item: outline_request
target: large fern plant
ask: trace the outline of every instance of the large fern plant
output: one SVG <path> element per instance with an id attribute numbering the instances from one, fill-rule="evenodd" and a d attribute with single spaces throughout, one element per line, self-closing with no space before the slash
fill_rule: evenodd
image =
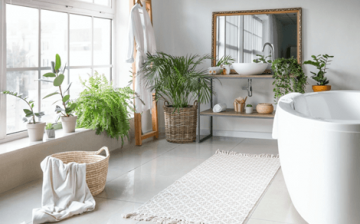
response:
<path id="1" fill-rule="evenodd" d="M 100 75 L 96 72 L 94 76 L 90 76 L 88 80 L 81 80 L 82 85 L 86 88 L 80 94 L 80 96 L 77 100 L 77 107 L 75 111 L 78 118 L 78 127 L 81 127 L 96 130 L 96 134 L 100 134 L 105 131 L 109 137 L 118 139 L 121 138 L 123 145 L 124 141 L 124 137 L 128 137 L 130 126 L 130 114 L 134 109 L 131 100 L 134 96 L 134 92 L 129 87 L 121 88 L 114 88 L 103 75 Z"/>
<path id="2" fill-rule="evenodd" d="M 204 75 L 207 71 L 203 70 L 197 70 L 197 66 L 204 62 L 207 59 L 212 59 L 208 56 L 202 56 L 194 55 L 175 57 L 162 52 L 158 52 L 156 55 L 147 54 L 148 57 L 142 68 L 145 84 L 151 91 L 155 91 L 157 99 L 161 98 L 169 102 L 176 110 L 187 107 L 188 105 L 192 105 L 193 101 L 199 99 L 199 103 L 205 103 L 209 101 L 211 96 L 210 79 L 208 76 Z"/>

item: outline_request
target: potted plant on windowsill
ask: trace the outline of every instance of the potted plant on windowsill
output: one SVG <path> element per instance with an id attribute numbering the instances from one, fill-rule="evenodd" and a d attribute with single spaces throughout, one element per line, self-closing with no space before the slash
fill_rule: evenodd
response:
<path id="1" fill-rule="evenodd" d="M 47 138 L 55 138 L 55 131 L 54 127 L 52 123 L 50 123 L 46 124 L 46 128 L 45 126 Z"/>
<path id="2" fill-rule="evenodd" d="M 205 70 L 199 71 L 195 68 L 206 59 L 212 59 L 208 56 L 203 56 L 193 55 L 176 57 L 160 52 L 154 55 L 148 54 L 148 57 L 142 68 L 144 83 L 151 91 L 155 91 L 157 100 L 161 98 L 165 100 L 164 110 L 166 139 L 170 142 L 183 143 L 192 142 L 196 140 L 197 110 L 197 103 L 204 103 L 209 102 L 211 95 L 210 78 L 205 75 Z"/>
<path id="3" fill-rule="evenodd" d="M 61 74 L 60 72 L 61 62 L 60 56 L 57 53 L 55 62 L 51 62 L 52 68 L 52 72 L 42 75 L 47 78 L 54 78 L 53 83 L 54 86 L 59 88 L 59 90 L 47 95 L 43 99 L 56 95 L 60 95 L 60 99 L 54 102 L 55 105 L 58 101 L 62 106 L 57 105 L 55 110 L 61 117 L 63 129 L 65 133 L 70 133 L 75 131 L 77 116 L 73 116 L 73 112 L 77 105 L 76 103 L 70 103 L 70 95 L 66 93 L 68 92 L 71 85 L 71 82 L 65 90 L 62 89 L 62 84 L 64 80 L 65 76 L 63 74 L 66 68 L 66 64 L 64 67 Z M 45 81 L 44 79 L 40 81 Z"/>
<path id="4" fill-rule="evenodd" d="M 321 54 L 316 56 L 312 55 L 313 60 L 309 60 L 304 62 L 304 64 L 309 64 L 314 66 L 319 70 L 318 73 L 312 72 L 311 73 L 313 74 L 312 79 L 316 81 L 318 85 L 313 85 L 312 87 L 314 92 L 328 91 L 331 90 L 331 85 L 326 85 L 330 82 L 329 81 L 325 76 L 327 68 L 327 67 L 331 61 L 330 59 L 334 57 L 327 54 L 321 55 Z"/>
<path id="5" fill-rule="evenodd" d="M 29 138 L 31 142 L 38 141 L 42 141 L 43 139 L 44 132 L 45 122 L 36 122 L 35 117 L 41 118 L 44 114 L 45 113 L 41 112 L 36 113 L 33 111 L 34 105 L 34 101 L 30 100 L 31 101 L 27 101 L 27 97 L 23 97 L 22 94 L 19 94 L 15 92 L 7 91 L 3 91 L 2 94 L 5 94 L 13 96 L 18 98 L 24 101 L 29 107 L 29 109 L 23 109 L 25 116 L 23 119 L 24 122 L 28 122 L 27 126 Z"/>

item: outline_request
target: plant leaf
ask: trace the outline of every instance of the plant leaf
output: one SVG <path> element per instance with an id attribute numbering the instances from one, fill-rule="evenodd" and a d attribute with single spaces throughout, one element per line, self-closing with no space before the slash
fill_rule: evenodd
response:
<path id="1" fill-rule="evenodd" d="M 72 81 L 67 87 L 63 93 L 64 94 L 66 94 L 69 90 L 72 84 Z"/>
<path id="2" fill-rule="evenodd" d="M 65 96 L 64 96 L 62 100 L 64 103 L 69 100 L 70 96 L 71 95 L 67 95 Z"/>
<path id="3" fill-rule="evenodd" d="M 56 55 L 56 60 L 55 67 L 55 71 L 58 71 L 60 69 L 61 65 L 61 59 L 59 55 L 57 53 Z"/>
<path id="4" fill-rule="evenodd" d="M 38 112 L 40 113 L 35 113 L 35 116 L 40 118 L 45 115 L 44 112 Z"/>
<path id="5" fill-rule="evenodd" d="M 46 77 L 55 77 L 57 76 L 53 73 L 47 73 L 42 76 Z"/>
<path id="6" fill-rule="evenodd" d="M 51 96 L 59 94 L 59 92 L 53 92 L 53 93 L 46 95 L 48 96 L 43 97 L 43 99 L 47 98 Z"/>
<path id="7" fill-rule="evenodd" d="M 60 112 L 65 110 L 61 107 L 57 105 L 55 111 L 56 112 Z"/>
<path id="8" fill-rule="evenodd" d="M 25 116 L 23 119 L 22 117 L 23 122 L 28 122 L 28 120 Z"/>
<path id="9" fill-rule="evenodd" d="M 24 113 L 27 114 L 32 113 L 32 111 L 27 109 L 23 109 Z"/>
<path id="10" fill-rule="evenodd" d="M 62 83 L 65 77 L 63 74 L 61 74 L 57 76 L 54 80 L 53 85 L 56 86 L 60 86 Z"/>

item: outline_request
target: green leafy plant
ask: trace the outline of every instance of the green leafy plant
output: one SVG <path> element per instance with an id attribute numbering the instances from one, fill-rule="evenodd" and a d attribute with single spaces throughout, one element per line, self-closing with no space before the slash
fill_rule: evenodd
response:
<path id="1" fill-rule="evenodd" d="M 96 130 L 96 134 L 100 134 L 105 131 L 111 138 L 121 139 L 123 144 L 125 136 L 128 137 L 130 126 L 130 113 L 134 111 L 132 100 L 134 97 L 134 91 L 128 87 L 122 88 L 114 88 L 103 75 L 99 75 L 97 71 L 93 76 L 90 76 L 88 80 L 80 80 L 85 89 L 81 92 L 79 97 L 76 101 L 77 105 L 75 111 L 78 117 L 78 127 L 81 127 Z"/>
<path id="2" fill-rule="evenodd" d="M 321 55 L 322 54 L 315 56 L 316 55 L 312 55 L 313 60 L 309 60 L 304 62 L 304 64 L 307 64 L 315 66 L 319 71 L 317 72 L 319 73 L 311 72 L 313 74 L 312 79 L 316 81 L 317 83 L 317 85 L 326 85 L 330 82 L 329 81 L 325 76 L 327 67 L 331 61 L 330 59 L 334 57 L 327 54 Z"/>
<path id="3" fill-rule="evenodd" d="M 53 130 L 54 128 L 53 124 L 51 123 L 47 123 L 45 128 L 47 129 L 45 130 Z"/>
<path id="4" fill-rule="evenodd" d="M 304 73 L 302 67 L 298 63 L 296 59 L 292 58 L 287 59 L 281 58 L 277 58 L 279 59 L 274 60 L 272 64 L 272 70 L 274 71 L 273 78 L 275 79 L 273 83 L 274 87 L 273 92 L 275 93 L 274 97 L 275 99 L 275 103 L 277 103 L 277 100 L 282 96 L 287 94 L 291 92 L 295 92 L 304 93 L 305 91 L 305 87 L 307 83 L 307 78 Z"/>
<path id="5" fill-rule="evenodd" d="M 29 107 L 29 109 L 23 109 L 25 116 L 23 119 L 24 122 L 27 122 L 35 124 L 36 123 L 35 116 L 39 118 L 40 118 L 45 115 L 44 112 L 40 112 L 36 113 L 33 111 L 34 105 L 34 101 L 32 100 L 28 101 L 26 96 L 25 98 L 22 94 L 18 94 L 17 92 L 6 91 L 3 91 L 2 94 L 10 95 L 20 99 L 24 101 Z"/>
<path id="6" fill-rule="evenodd" d="M 272 60 L 268 60 L 268 58 L 271 58 L 271 55 L 265 56 L 257 54 L 256 56 L 260 58 L 258 58 L 253 60 L 254 63 L 272 63 Z"/>
<path id="7" fill-rule="evenodd" d="M 228 56 L 224 56 L 218 60 L 217 65 L 216 63 L 216 67 L 218 67 L 222 65 L 230 65 L 236 61 L 229 55 Z"/>
<path id="8" fill-rule="evenodd" d="M 177 56 L 172 56 L 162 52 L 158 52 L 156 55 L 147 54 L 148 58 L 142 68 L 145 84 L 151 91 L 155 91 L 157 99 L 161 98 L 169 102 L 175 110 L 186 107 L 196 100 L 199 98 L 199 103 L 205 103 L 209 101 L 211 96 L 210 77 L 205 75 L 206 70 L 198 70 L 195 68 L 207 59 L 212 59 L 208 56 L 204 56 L 192 55 L 176 57 Z"/>
<path id="9" fill-rule="evenodd" d="M 73 116 L 72 112 L 73 112 L 77 105 L 78 104 L 74 103 L 69 104 L 70 100 L 70 96 L 71 95 L 67 94 L 70 88 L 72 83 L 69 84 L 65 89 L 64 91 L 62 88 L 62 84 L 64 80 L 65 76 L 64 77 L 64 72 L 66 68 L 66 64 L 60 73 L 61 63 L 61 59 L 60 57 L 57 53 L 55 62 L 51 62 L 52 67 L 52 71 L 53 72 L 44 74 L 43 76 L 47 78 L 54 78 L 53 83 L 54 86 L 59 88 L 59 90 L 47 95 L 43 99 L 56 95 L 60 95 L 61 99 L 58 100 L 53 103 L 56 104 L 57 102 L 61 102 L 62 107 L 56 105 L 56 107 L 55 111 L 63 116 L 70 117 L 68 116 Z M 46 79 L 44 79 L 46 80 L 43 79 L 39 81 L 50 81 Z"/>
<path id="10" fill-rule="evenodd" d="M 247 104 L 246 107 L 252 107 L 252 104 Z"/>

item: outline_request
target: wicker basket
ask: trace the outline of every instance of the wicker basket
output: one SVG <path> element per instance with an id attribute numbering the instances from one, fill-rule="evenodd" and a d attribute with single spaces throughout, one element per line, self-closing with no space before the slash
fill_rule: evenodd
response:
<path id="1" fill-rule="evenodd" d="M 175 143 L 188 143 L 196 141 L 196 136 L 197 114 L 197 101 L 195 101 L 193 106 L 190 106 L 186 108 L 181 108 L 178 110 L 174 111 L 174 109 L 166 100 L 163 107 L 164 111 L 165 123 L 165 129 L 166 137 L 167 141 Z"/>
<path id="2" fill-rule="evenodd" d="M 53 157 L 62 160 L 66 164 L 71 162 L 82 163 L 86 163 L 86 181 L 89 188 L 93 196 L 100 194 L 104 190 L 106 182 L 108 169 L 109 159 L 110 155 L 109 151 L 107 147 L 103 147 L 99 150 L 94 152 L 80 151 L 67 152 L 59 153 L 51 155 Z M 99 155 L 102 151 L 106 151 L 106 156 Z"/>

